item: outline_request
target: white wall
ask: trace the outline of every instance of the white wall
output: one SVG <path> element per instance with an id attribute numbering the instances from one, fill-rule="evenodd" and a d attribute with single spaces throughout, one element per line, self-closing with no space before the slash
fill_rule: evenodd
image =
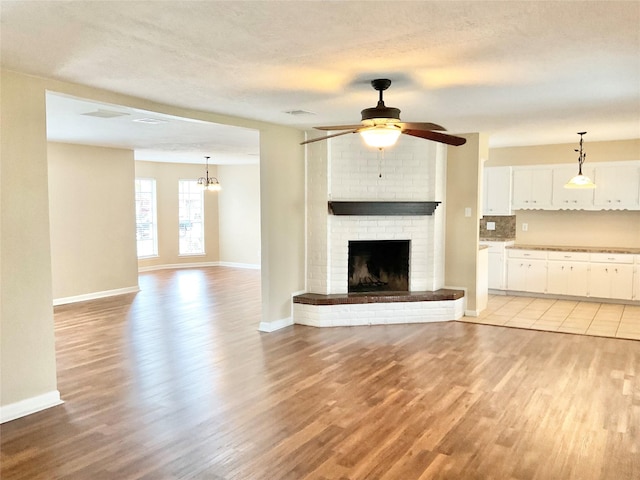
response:
<path id="1" fill-rule="evenodd" d="M 219 192 L 219 226 L 220 260 L 223 264 L 237 264 L 247 266 L 259 266 L 261 261 L 260 208 L 260 165 L 221 165 L 217 167 L 218 177 L 223 189 Z"/>
<path id="2" fill-rule="evenodd" d="M 53 291 L 53 299 L 58 302 L 89 294 L 97 296 L 125 290 L 138 290 L 134 194 L 134 162 L 133 151 L 129 150 L 57 143 L 48 143 L 49 198 Z"/>

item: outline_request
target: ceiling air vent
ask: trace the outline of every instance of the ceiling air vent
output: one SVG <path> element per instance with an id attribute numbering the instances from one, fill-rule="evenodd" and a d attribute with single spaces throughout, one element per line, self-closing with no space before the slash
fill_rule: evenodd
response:
<path id="1" fill-rule="evenodd" d="M 140 118 L 132 120 L 135 122 L 148 124 L 152 124 L 154 125 L 168 123 L 167 121 L 153 118 Z"/>
<path id="2" fill-rule="evenodd" d="M 98 109 L 97 111 L 84 113 L 82 115 L 95 117 L 102 118 L 113 118 L 123 116 L 127 116 L 130 114 L 121 112 L 108 110 Z"/>
<path id="3" fill-rule="evenodd" d="M 315 115 L 315 113 L 313 112 L 302 110 L 288 110 L 290 111 L 285 111 L 284 113 L 295 116 L 308 115 Z"/>

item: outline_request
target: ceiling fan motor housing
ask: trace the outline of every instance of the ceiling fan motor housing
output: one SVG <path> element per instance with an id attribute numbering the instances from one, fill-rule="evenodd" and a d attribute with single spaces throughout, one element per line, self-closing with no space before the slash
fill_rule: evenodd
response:
<path id="1" fill-rule="evenodd" d="M 377 119 L 383 119 L 387 121 L 400 121 L 400 109 L 392 107 L 386 107 L 383 102 L 378 102 L 378 105 L 375 107 L 367 108 L 361 111 L 362 119 L 363 122 L 367 121 L 371 121 Z"/>

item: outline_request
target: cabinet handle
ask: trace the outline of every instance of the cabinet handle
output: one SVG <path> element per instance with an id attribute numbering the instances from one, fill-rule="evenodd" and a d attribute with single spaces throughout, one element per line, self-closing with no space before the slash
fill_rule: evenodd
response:
<path id="1" fill-rule="evenodd" d="M 573 203 L 577 203 L 577 200 L 573 200 Z"/>
<path id="2" fill-rule="evenodd" d="M 564 200 L 564 203 L 569 203 L 569 201 L 568 200 Z"/>
<path id="3" fill-rule="evenodd" d="M 611 261 L 615 260 L 615 257 L 608 257 L 607 259 Z"/>
<path id="4" fill-rule="evenodd" d="M 561 270 L 564 270 L 564 266 L 561 266 Z"/>
<path id="5" fill-rule="evenodd" d="M 537 203 L 537 201 L 535 200 L 533 200 L 532 203 Z"/>
<path id="6" fill-rule="evenodd" d="M 618 269 L 616 267 L 614 270 L 616 274 L 618 273 Z"/>
<path id="7" fill-rule="evenodd" d="M 571 266 L 570 268 L 571 272 L 573 270 L 573 266 Z"/>
<path id="8" fill-rule="evenodd" d="M 570 255 L 566 255 L 563 257 L 569 259 L 573 256 Z"/>

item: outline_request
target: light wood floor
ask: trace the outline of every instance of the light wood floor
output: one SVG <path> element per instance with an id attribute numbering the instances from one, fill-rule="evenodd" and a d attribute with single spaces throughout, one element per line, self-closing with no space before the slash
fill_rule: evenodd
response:
<path id="1" fill-rule="evenodd" d="M 460 322 L 323 329 L 295 325 L 270 334 L 257 332 L 260 315 L 259 271 L 214 267 L 141 274 L 139 293 L 55 308 L 59 388 L 65 404 L 1 425 L 1 480 L 100 479 L 304 480 L 375 479 L 637 480 L 640 476 L 640 341 L 546 332 Z"/>

